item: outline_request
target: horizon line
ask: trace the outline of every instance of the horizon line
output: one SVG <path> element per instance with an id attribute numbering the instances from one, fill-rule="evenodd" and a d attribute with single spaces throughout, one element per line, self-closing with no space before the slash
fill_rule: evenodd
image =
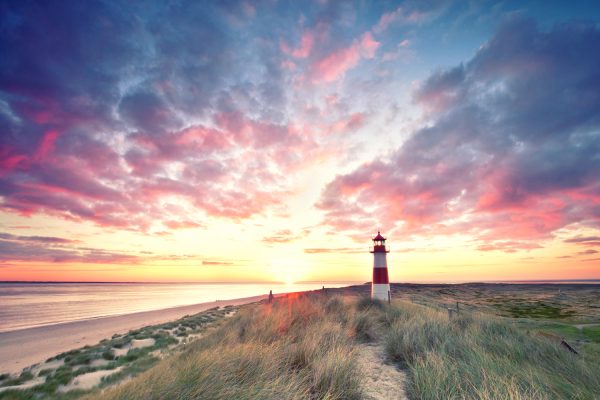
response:
<path id="1" fill-rule="evenodd" d="M 286 282 L 280 281 L 45 281 L 23 280 L 0 280 L 0 284 L 22 283 L 27 284 L 124 284 L 287 284 Z M 596 278 L 570 279 L 527 279 L 505 280 L 458 281 L 453 282 L 431 281 L 389 282 L 392 284 L 446 284 L 450 285 L 459 284 L 478 284 L 483 283 L 487 284 L 508 283 L 524 283 L 565 282 L 569 283 L 584 282 L 600 282 L 600 277 Z M 359 285 L 370 284 L 370 281 L 351 281 L 335 280 L 333 281 L 302 281 L 294 282 L 291 284 L 348 284 L 352 285 L 357 284 Z"/>

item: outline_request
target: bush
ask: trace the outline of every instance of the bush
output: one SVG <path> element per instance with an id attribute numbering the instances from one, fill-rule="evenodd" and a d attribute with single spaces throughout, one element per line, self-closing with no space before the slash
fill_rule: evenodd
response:
<path id="1" fill-rule="evenodd" d="M 357 301 L 356 306 L 357 310 L 362 311 L 373 309 L 383 310 L 385 306 L 385 305 L 381 300 L 369 298 L 371 297 L 362 297 Z"/>
<path id="2" fill-rule="evenodd" d="M 367 311 L 362 311 L 355 314 L 352 323 L 352 328 L 354 336 L 356 339 L 362 342 L 369 342 L 375 340 L 377 337 L 377 333 L 375 317 L 371 312 Z"/>
<path id="3" fill-rule="evenodd" d="M 7 374 L 3 374 L 8 377 L 3 379 L 1 383 L 0 382 L 0 387 L 12 386 L 16 386 L 21 384 L 34 378 L 33 374 L 29 371 L 23 371 L 19 376 L 15 378 L 9 378 L 11 377 Z"/>
<path id="4" fill-rule="evenodd" d="M 102 358 L 106 360 L 113 360 L 115 359 L 115 355 L 113 351 L 109 349 L 102 353 Z"/>

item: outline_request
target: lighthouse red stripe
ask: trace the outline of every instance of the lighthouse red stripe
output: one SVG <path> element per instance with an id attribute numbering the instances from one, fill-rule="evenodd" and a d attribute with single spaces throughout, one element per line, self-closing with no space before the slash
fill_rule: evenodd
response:
<path id="1" fill-rule="evenodd" d="M 389 283 L 388 274 L 388 269 L 386 268 L 374 268 L 373 271 L 373 284 L 387 284 Z"/>

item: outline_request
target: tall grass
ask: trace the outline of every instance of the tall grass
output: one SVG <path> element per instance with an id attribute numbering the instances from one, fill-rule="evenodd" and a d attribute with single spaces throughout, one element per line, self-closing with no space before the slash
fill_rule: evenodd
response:
<path id="1" fill-rule="evenodd" d="M 356 368 L 353 340 L 348 334 L 347 319 L 348 308 L 341 299 L 324 299 L 319 296 L 310 297 L 300 295 L 276 301 L 273 305 L 260 305 L 246 308 L 209 335 L 191 344 L 184 352 L 166 359 L 155 367 L 122 386 L 93 397 L 104 399 L 194 399 L 358 399 L 362 397 L 359 372 Z"/>
<path id="2" fill-rule="evenodd" d="M 600 399 L 600 368 L 597 363 L 588 362 L 544 339 L 531 335 L 510 325 L 504 320 L 481 314 L 461 314 L 449 321 L 446 313 L 407 303 L 396 303 L 381 317 L 389 322 L 390 328 L 385 337 L 385 348 L 388 356 L 402 366 L 408 369 L 409 377 L 407 391 L 410 397 L 417 399 Z"/>
<path id="3" fill-rule="evenodd" d="M 423 306 L 397 301 L 390 304 L 364 299 L 333 298 L 299 295 L 277 300 L 273 305 L 264 304 L 247 307 L 199 340 L 193 342 L 182 352 L 169 357 L 127 383 L 89 398 L 113 399 L 359 399 L 364 397 L 361 374 L 357 369 L 358 345 L 365 342 L 382 345 L 390 361 L 407 372 L 406 391 L 411 399 L 600 399 L 600 363 L 573 354 L 545 339 L 513 326 L 506 320 L 483 314 L 462 312 L 449 321 L 447 313 Z"/>

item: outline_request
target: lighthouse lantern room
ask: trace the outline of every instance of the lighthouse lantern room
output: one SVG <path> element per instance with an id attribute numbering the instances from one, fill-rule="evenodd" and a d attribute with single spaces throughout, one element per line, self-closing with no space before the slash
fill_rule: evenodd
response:
<path id="1" fill-rule="evenodd" d="M 370 252 L 374 254 L 373 275 L 371 293 L 371 298 L 386 301 L 391 300 L 391 295 L 388 275 L 387 260 L 387 254 L 389 251 L 386 247 L 385 243 L 386 239 L 379 233 L 373 238 L 374 246 Z"/>

